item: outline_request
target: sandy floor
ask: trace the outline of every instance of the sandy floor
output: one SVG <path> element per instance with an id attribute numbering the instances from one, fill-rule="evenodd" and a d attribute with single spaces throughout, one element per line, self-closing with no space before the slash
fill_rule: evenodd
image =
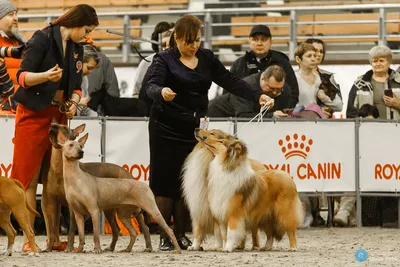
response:
<path id="1" fill-rule="evenodd" d="M 288 252 L 288 241 L 286 237 L 280 242 L 275 244 L 272 252 L 255 252 L 249 250 L 249 241 L 245 251 L 241 252 L 227 253 L 207 251 L 200 252 L 184 251 L 181 255 L 158 251 L 158 236 L 152 235 L 152 244 L 156 251 L 151 253 L 141 252 L 145 249 L 143 236 L 139 236 L 132 253 L 116 253 L 106 252 L 99 255 L 92 253 L 93 244 L 91 235 L 86 237 L 86 253 L 79 254 L 59 252 L 47 253 L 41 253 L 39 257 L 28 256 L 21 253 L 22 237 L 18 235 L 14 249 L 14 254 L 10 257 L 0 256 L 0 266 L 55 266 L 59 267 L 64 266 L 74 267 L 83 266 L 172 266 L 264 266 L 272 267 L 280 266 L 321 266 L 325 267 L 332 266 L 339 267 L 356 266 L 400 266 L 399 230 L 395 229 L 363 228 L 341 229 L 335 228 L 325 229 L 310 229 L 298 231 L 298 252 Z M 367 261 L 362 263 L 356 262 L 355 253 L 358 248 L 365 248 L 370 256 Z M 117 246 L 118 251 L 122 249 L 128 244 L 129 237 L 121 236 Z M 103 248 L 107 246 L 110 240 L 110 235 L 103 235 L 100 240 Z M 39 247 L 44 247 L 46 236 L 39 236 L 35 239 Z M 0 251 L 5 249 L 7 238 L 1 235 L 0 240 Z M 204 246 L 206 250 L 211 248 L 213 239 L 209 238 Z M 265 243 L 265 237 L 261 234 L 261 241 Z"/>

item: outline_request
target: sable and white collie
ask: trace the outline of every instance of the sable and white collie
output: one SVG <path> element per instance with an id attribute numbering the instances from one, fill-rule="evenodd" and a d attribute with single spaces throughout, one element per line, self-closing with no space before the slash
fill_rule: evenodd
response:
<path id="1" fill-rule="evenodd" d="M 216 138 L 212 132 L 196 128 L 195 134 L 197 139 L 212 152 L 215 156 L 211 162 L 208 171 L 208 183 L 206 192 L 211 213 L 213 218 L 219 225 L 224 244 L 223 251 L 231 252 L 237 245 L 242 243 L 247 231 L 258 228 L 266 233 L 267 241 L 264 250 L 271 250 L 274 239 L 280 240 L 287 232 L 290 243 L 290 250 L 296 250 L 296 230 L 303 220 L 303 208 L 299 199 L 295 183 L 287 172 L 276 170 L 267 171 L 260 162 L 249 159 L 246 145 L 240 140 L 231 138 L 225 139 Z"/>
<path id="2" fill-rule="evenodd" d="M 214 155 L 202 142 L 198 142 L 193 150 L 186 159 L 183 167 L 182 186 L 183 196 L 190 212 L 192 221 L 193 243 L 189 250 L 201 250 L 201 244 L 208 235 L 214 234 L 215 240 L 214 249 L 221 249 L 223 245 L 222 237 L 220 233 L 219 226 L 212 215 L 208 199 L 208 172 L 210 163 L 214 160 Z M 221 140 L 230 139 L 236 139 L 235 137 L 219 130 L 212 130 L 208 133 L 214 137 Z"/>

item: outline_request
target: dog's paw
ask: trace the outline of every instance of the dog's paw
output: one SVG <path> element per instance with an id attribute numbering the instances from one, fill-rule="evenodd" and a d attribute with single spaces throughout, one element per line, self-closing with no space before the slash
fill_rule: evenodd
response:
<path id="1" fill-rule="evenodd" d="M 252 246 L 252 250 L 257 251 L 261 250 L 260 249 L 260 247 L 258 246 Z"/>
<path id="2" fill-rule="evenodd" d="M 147 248 L 143 251 L 146 252 L 153 252 L 152 248 Z"/>
<path id="3" fill-rule="evenodd" d="M 101 254 L 102 253 L 102 249 L 100 248 L 94 248 L 93 252 L 96 254 Z"/>
<path id="4" fill-rule="evenodd" d="M 203 251 L 203 248 L 200 246 L 195 246 L 191 245 L 193 246 L 189 246 L 187 250 L 192 251 Z"/>
<path id="5" fill-rule="evenodd" d="M 39 253 L 37 252 L 31 252 L 30 251 L 29 256 L 39 257 Z"/>
<path id="6" fill-rule="evenodd" d="M 12 251 L 10 248 L 9 250 L 2 251 L 1 250 L 0 255 L 8 256 L 12 256 Z"/>
<path id="7" fill-rule="evenodd" d="M 130 253 L 131 251 L 132 250 L 127 248 L 119 251 L 117 252 L 119 253 Z"/>
<path id="8" fill-rule="evenodd" d="M 291 248 L 290 247 L 289 252 L 296 252 L 297 250 L 297 248 L 295 247 Z"/>

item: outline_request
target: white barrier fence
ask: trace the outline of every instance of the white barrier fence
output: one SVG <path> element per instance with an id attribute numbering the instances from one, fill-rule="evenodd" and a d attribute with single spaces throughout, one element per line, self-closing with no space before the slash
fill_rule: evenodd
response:
<path id="1" fill-rule="evenodd" d="M 222 121 L 211 121 L 208 129 L 220 129 L 232 134 L 238 129 L 238 137 L 245 141 L 249 149 L 249 156 L 263 163 L 267 169 L 280 169 L 288 171 L 293 178 L 300 193 L 324 195 L 357 195 L 358 199 L 363 195 L 381 194 L 398 196 L 400 189 L 400 164 L 398 160 L 400 145 L 396 138 L 400 133 L 397 122 L 383 121 L 335 120 L 307 121 L 295 120 L 269 120 L 258 124 L 253 123 L 244 127 L 246 122 Z M 117 164 L 128 170 L 136 180 L 149 183 L 149 157 L 148 121 L 135 119 L 101 118 L 88 119 L 84 118 L 78 118 L 71 121 L 71 128 L 85 122 L 89 138 L 85 148 L 84 162 L 103 161 Z M 11 172 L 13 149 L 12 140 L 14 133 L 14 117 L 0 117 L 0 175 L 9 177 Z"/>

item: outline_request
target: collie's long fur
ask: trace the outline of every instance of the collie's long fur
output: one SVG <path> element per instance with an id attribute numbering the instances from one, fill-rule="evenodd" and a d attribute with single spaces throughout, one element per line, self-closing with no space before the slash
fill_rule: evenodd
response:
<path id="1" fill-rule="evenodd" d="M 220 226 L 221 234 L 225 244 L 223 250 L 230 252 L 245 239 L 246 232 L 258 228 L 266 233 L 267 241 L 264 250 L 271 250 L 274 239 L 280 240 L 286 232 L 290 242 L 290 250 L 296 250 L 296 233 L 297 227 L 303 220 L 303 211 L 294 182 L 287 172 L 276 170 L 267 171 L 259 162 L 249 159 L 246 145 L 238 139 L 221 139 L 214 137 L 209 131 L 197 129 L 196 136 L 215 156 L 211 162 L 209 168 L 207 189 L 205 195 L 208 195 L 209 208 L 213 217 Z"/>
<path id="2" fill-rule="evenodd" d="M 201 250 L 201 244 L 207 235 L 215 234 L 215 249 L 222 248 L 222 240 L 218 225 L 215 224 L 215 220 L 211 212 L 208 200 L 208 173 L 210 164 L 214 158 L 214 154 L 210 150 L 206 148 L 202 142 L 198 142 L 194 149 L 189 155 L 186 160 L 183 167 L 183 180 L 182 182 L 183 196 L 188 206 L 192 220 L 193 242 L 192 246 L 188 249 L 195 250 Z M 213 130 L 209 133 L 216 138 L 221 139 L 233 139 L 236 138 L 219 130 Z"/>

